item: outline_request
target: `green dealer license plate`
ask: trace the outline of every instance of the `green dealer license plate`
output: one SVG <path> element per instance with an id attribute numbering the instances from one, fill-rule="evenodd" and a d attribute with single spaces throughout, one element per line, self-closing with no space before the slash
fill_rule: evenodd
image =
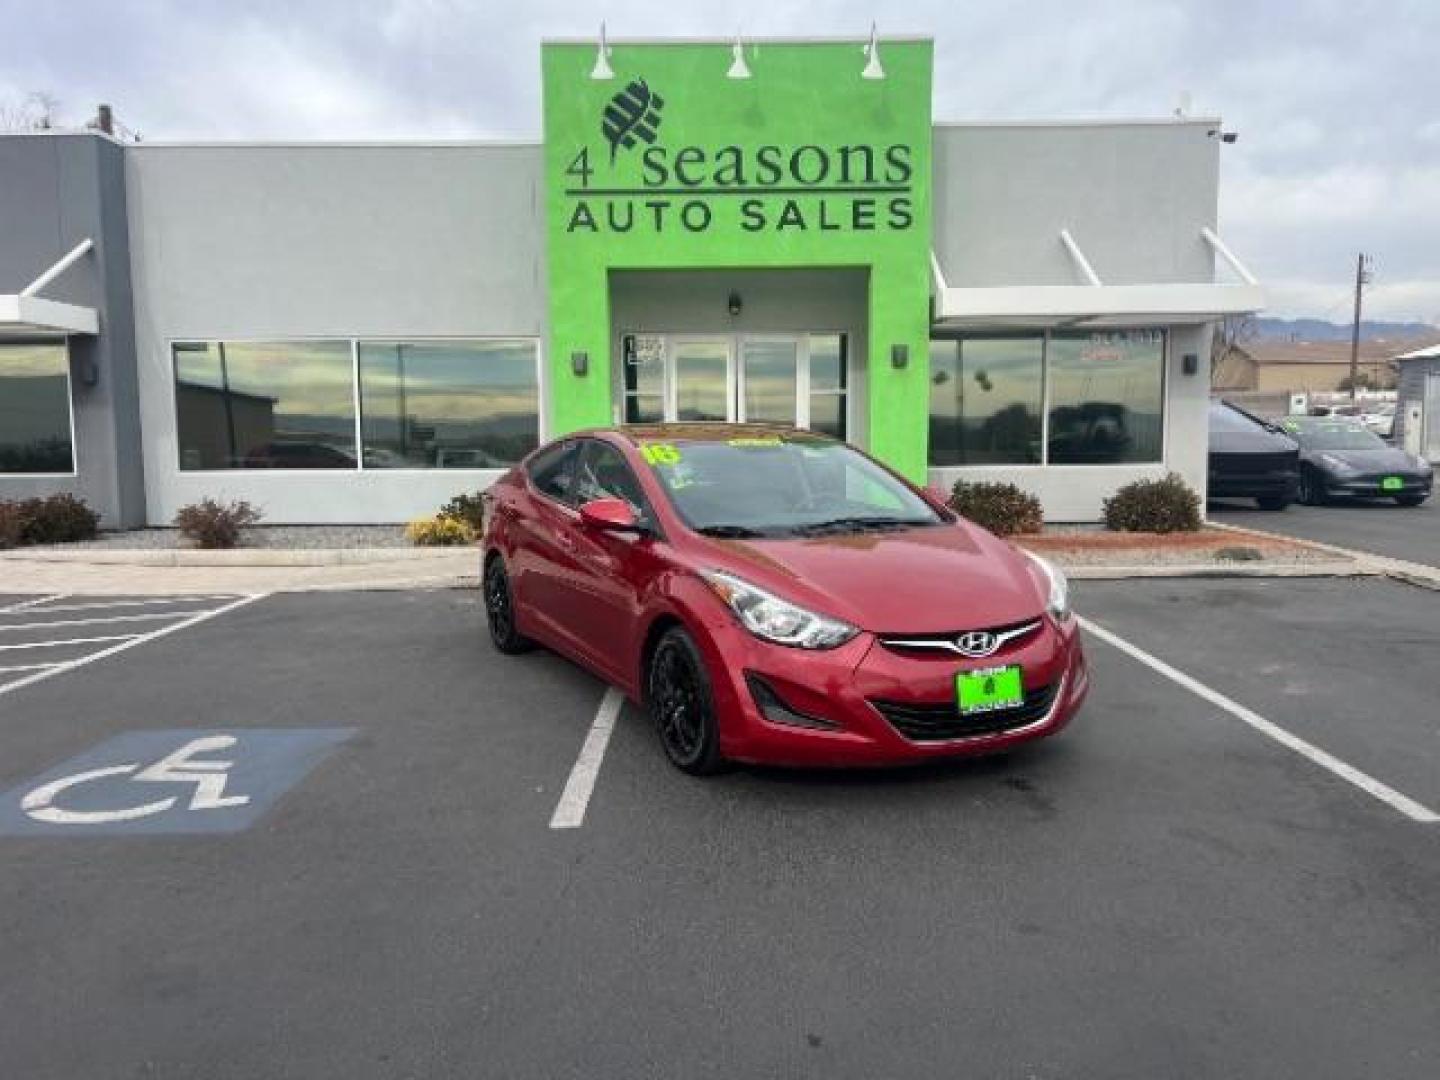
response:
<path id="1" fill-rule="evenodd" d="M 972 715 L 1010 708 L 1023 704 L 1023 691 L 1020 666 L 1011 665 L 968 671 L 957 672 L 956 685 L 959 710 L 962 715 Z"/>
<path id="2" fill-rule="evenodd" d="M 1381 485 L 1382 490 L 1388 491 L 1401 490 L 1404 486 L 1403 477 L 1393 476 L 1382 478 Z"/>

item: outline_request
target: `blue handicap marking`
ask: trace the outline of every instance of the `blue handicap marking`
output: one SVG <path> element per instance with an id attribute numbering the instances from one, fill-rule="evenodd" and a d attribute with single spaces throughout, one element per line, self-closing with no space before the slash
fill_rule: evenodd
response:
<path id="1" fill-rule="evenodd" d="M 117 736 L 0 795 L 0 835 L 134 835 L 232 833 L 247 829 L 337 746 L 355 732 L 347 727 L 312 729 L 255 729 L 138 731 Z"/>

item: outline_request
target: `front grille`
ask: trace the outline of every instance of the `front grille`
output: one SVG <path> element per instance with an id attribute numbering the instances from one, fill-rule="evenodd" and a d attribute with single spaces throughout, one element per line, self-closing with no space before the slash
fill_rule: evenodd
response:
<path id="1" fill-rule="evenodd" d="M 1033 724 L 1047 715 L 1055 699 L 1057 683 L 1026 691 L 1023 704 L 1008 709 L 962 717 L 954 700 L 938 704 L 917 704 L 871 699 L 871 703 L 900 734 L 911 741 L 924 742 L 944 741 L 1005 732 Z"/>
<path id="2" fill-rule="evenodd" d="M 956 655 L 990 656 L 1016 646 L 1028 639 L 1032 633 L 1041 627 L 1043 619 L 1033 618 L 1024 621 L 983 629 L 998 639 L 997 647 L 989 653 L 966 654 L 955 646 L 957 642 L 967 631 L 910 634 L 896 633 L 883 633 L 878 635 L 879 643 L 889 650 L 905 655 L 916 656 L 920 655 L 952 658 Z"/>

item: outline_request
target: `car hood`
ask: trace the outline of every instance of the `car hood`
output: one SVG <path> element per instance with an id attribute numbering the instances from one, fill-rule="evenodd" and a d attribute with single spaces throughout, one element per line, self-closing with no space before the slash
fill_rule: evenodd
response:
<path id="1" fill-rule="evenodd" d="M 1014 547 L 967 523 L 811 538 L 709 541 L 713 568 L 728 571 L 798 604 L 873 632 L 938 633 L 1000 626 L 1041 616 L 1045 600 L 1038 569 Z"/>
<path id="2" fill-rule="evenodd" d="M 1324 466 L 1324 462 L 1318 460 L 1322 454 L 1344 461 L 1354 469 L 1363 473 L 1374 473 L 1385 472 L 1399 474 L 1415 474 L 1420 471 L 1414 459 L 1399 449 L 1386 447 L 1366 450 L 1306 450 L 1306 457 Z"/>

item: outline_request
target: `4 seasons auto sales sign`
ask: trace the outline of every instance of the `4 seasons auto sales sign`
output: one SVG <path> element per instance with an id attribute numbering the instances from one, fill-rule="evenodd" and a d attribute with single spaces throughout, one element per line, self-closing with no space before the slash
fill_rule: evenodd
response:
<path id="1" fill-rule="evenodd" d="M 611 42 L 612 79 L 591 78 L 598 45 L 593 41 L 546 42 L 542 49 L 544 108 L 544 175 L 552 373 L 552 431 L 608 423 L 611 416 L 609 276 L 612 270 L 682 270 L 859 267 L 870 273 L 868 324 L 874 349 L 907 346 L 916 370 L 879 376 L 871 383 L 872 447 L 885 441 L 886 415 L 903 412 L 891 393 L 920 397 L 927 353 L 931 224 L 931 82 L 933 43 L 927 39 L 882 40 L 883 79 L 863 79 L 864 42 L 853 41 L 765 41 L 744 46 L 751 78 L 730 79 L 731 42 Z M 911 434 L 896 433 L 908 443 L 889 457 L 923 471 L 923 445 Z M 568 360 L 582 351 L 596 377 L 575 375 Z"/>

